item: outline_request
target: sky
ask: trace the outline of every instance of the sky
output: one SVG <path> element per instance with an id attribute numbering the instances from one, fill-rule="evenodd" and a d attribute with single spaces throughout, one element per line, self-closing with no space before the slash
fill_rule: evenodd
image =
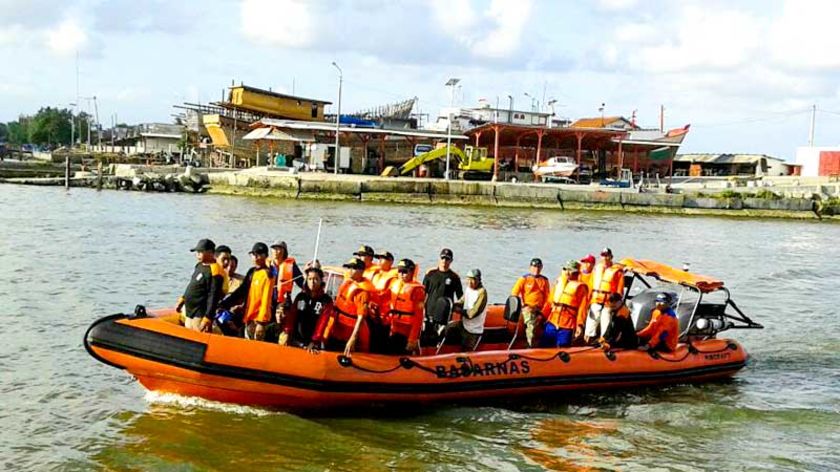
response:
<path id="1" fill-rule="evenodd" d="M 343 70 L 342 112 L 350 112 L 417 96 L 419 111 L 435 117 L 451 100 L 448 78 L 461 78 L 454 104 L 474 107 L 481 98 L 506 108 L 512 95 L 515 109 L 524 109 L 556 99 L 554 113 L 563 118 L 597 116 L 603 103 L 605 115 L 636 116 L 640 126 L 658 127 L 660 106 L 664 106 L 666 129 L 692 125 L 681 152 L 724 152 L 763 153 L 793 161 L 796 147 L 808 144 L 812 105 L 816 105 L 815 145 L 840 145 L 840 37 L 837 33 L 840 2 L 817 0 L 666 1 L 652 0 L 284 0 L 162 1 L 154 0 L 0 0 L 0 55 L 6 62 L 0 69 L 0 121 L 9 121 L 48 105 L 66 107 L 79 96 L 80 107 L 93 109 L 89 97 L 96 96 L 101 123 L 108 125 L 115 114 L 119 122 L 171 122 L 178 103 L 218 101 L 233 82 L 337 102 L 338 71 L 330 64 L 335 61 Z"/>

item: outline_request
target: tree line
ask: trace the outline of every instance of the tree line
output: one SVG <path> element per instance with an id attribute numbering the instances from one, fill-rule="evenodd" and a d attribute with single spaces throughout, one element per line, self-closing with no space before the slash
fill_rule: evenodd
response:
<path id="1" fill-rule="evenodd" d="M 57 147 L 64 145 L 70 145 L 73 133 L 72 119 L 75 124 L 75 138 L 76 142 L 86 139 L 91 116 L 85 112 L 74 114 L 69 108 L 43 107 L 35 115 L 21 115 L 18 120 L 5 123 L 0 122 L 0 142 L 5 141 L 12 145 L 33 144 L 41 146 Z"/>

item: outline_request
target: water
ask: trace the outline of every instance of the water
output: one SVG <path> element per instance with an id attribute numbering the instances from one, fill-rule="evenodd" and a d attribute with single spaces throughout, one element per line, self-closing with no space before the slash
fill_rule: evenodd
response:
<path id="1" fill-rule="evenodd" d="M 840 461 L 840 354 L 838 225 L 804 222 L 447 207 L 426 207 L 87 191 L 0 185 L 0 260 L 5 271 L 0 292 L 0 392 L 0 468 L 26 470 L 60 469 L 161 470 L 265 469 L 284 470 L 538 470 L 542 469 L 703 470 L 836 470 Z M 674 264 L 690 262 L 694 271 L 723 277 L 742 309 L 766 326 L 765 330 L 733 332 L 753 356 L 752 364 L 731 382 L 597 394 L 565 394 L 536 403 L 418 409 L 340 417 L 305 417 L 146 392 L 126 374 L 92 360 L 81 346 L 84 329 L 99 316 L 132 309 L 134 305 L 171 306 L 187 282 L 194 260 L 188 248 L 203 236 L 230 245 L 246 266 L 251 243 L 284 237 L 299 260 L 311 257 L 318 217 L 325 218 L 320 259 L 341 263 L 363 242 L 419 261 L 424 270 L 433 264 L 442 245 L 454 249 L 456 271 L 481 268 L 492 300 L 501 301 L 533 255 L 542 257 L 552 278 L 564 261 L 610 245 L 617 255 L 659 259 Z"/>

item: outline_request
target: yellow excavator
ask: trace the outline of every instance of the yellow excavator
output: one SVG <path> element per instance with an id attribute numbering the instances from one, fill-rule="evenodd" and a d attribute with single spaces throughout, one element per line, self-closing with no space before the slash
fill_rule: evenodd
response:
<path id="1" fill-rule="evenodd" d="M 487 147 L 480 147 L 466 146 L 463 150 L 450 144 L 449 149 L 450 158 L 457 160 L 458 178 L 466 180 L 489 180 L 492 176 L 494 160 L 487 157 Z M 423 164 L 440 159 L 446 159 L 447 148 L 445 144 L 440 147 L 417 155 L 398 168 L 391 166 L 385 168 L 381 176 L 403 176 L 410 173 Z"/>

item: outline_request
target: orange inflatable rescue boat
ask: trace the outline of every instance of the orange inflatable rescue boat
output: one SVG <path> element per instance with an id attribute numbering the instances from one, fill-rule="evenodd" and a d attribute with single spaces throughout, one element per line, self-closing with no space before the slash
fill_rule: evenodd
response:
<path id="1" fill-rule="evenodd" d="M 438 403 L 522 396 L 559 396 L 561 391 L 610 389 L 707 381 L 729 377 L 745 366 L 748 356 L 742 346 L 734 340 L 716 338 L 721 331 L 736 328 L 762 328 L 735 306 L 722 282 L 651 261 L 626 259 L 626 296 L 637 330 L 646 325 L 656 293 L 671 290 L 680 324 L 681 341 L 675 353 L 661 353 L 632 350 L 604 350 L 592 347 L 526 349 L 516 298 L 490 308 L 482 337 L 474 352 L 457 352 L 461 346 L 443 341 L 438 346 L 424 347 L 420 355 L 407 356 L 355 353 L 349 358 L 337 352 L 310 352 L 305 349 L 188 330 L 179 324 L 178 314 L 172 310 L 111 315 L 92 323 L 83 341 L 90 355 L 104 363 L 127 371 L 149 390 L 201 397 L 210 400 L 283 409 L 315 409 L 395 403 Z M 329 271 L 329 287 L 336 287 L 342 277 L 341 271 Z"/>

